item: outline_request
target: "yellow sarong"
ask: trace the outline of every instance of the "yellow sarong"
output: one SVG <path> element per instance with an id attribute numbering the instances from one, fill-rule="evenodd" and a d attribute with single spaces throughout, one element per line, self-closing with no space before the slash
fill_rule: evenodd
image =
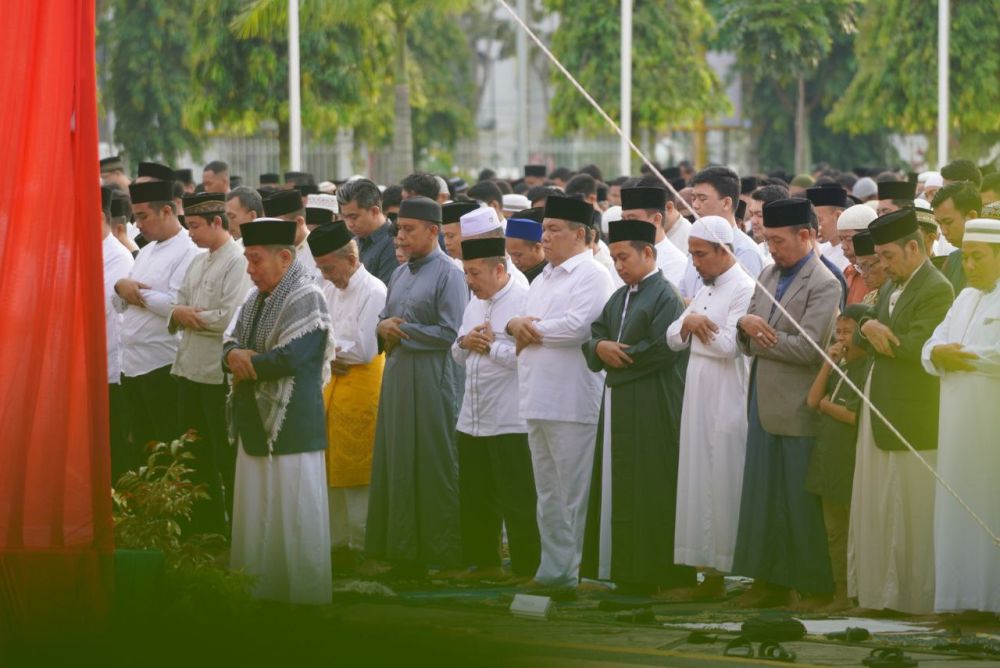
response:
<path id="1" fill-rule="evenodd" d="M 351 366 L 346 375 L 334 375 L 324 389 L 324 400 L 326 411 L 328 446 L 326 453 L 327 477 L 329 487 L 350 487 L 368 485 L 370 480 L 372 457 L 381 384 L 385 359 L 384 354 L 379 354 L 368 364 Z"/>

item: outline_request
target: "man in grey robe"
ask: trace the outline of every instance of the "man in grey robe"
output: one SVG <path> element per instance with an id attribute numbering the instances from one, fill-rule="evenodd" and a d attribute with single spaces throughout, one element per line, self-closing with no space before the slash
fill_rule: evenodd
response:
<path id="1" fill-rule="evenodd" d="M 376 428 L 365 551 L 370 558 L 389 561 L 397 573 L 418 576 L 426 574 L 427 567 L 452 568 L 461 563 L 457 449 L 455 442 L 455 428 L 461 396 L 460 374 L 449 350 L 456 339 L 469 296 L 462 271 L 441 251 L 437 241 L 441 225 L 441 205 L 423 196 L 404 200 L 397 218 L 398 244 L 410 259 L 395 270 L 389 283 L 386 307 L 382 311 L 377 329 L 379 345 L 387 354 Z"/>

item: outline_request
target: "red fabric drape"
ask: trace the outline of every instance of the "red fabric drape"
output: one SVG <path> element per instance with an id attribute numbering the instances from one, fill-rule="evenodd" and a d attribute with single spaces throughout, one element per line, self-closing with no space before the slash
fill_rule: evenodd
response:
<path id="1" fill-rule="evenodd" d="M 107 617 L 112 541 L 109 489 L 106 356 L 104 337 L 97 122 L 95 91 L 94 0 L 34 0 L 5 3 L 0 29 L 0 474 L 0 641 L 30 637 L 42 629 L 52 632 L 101 623 Z"/>

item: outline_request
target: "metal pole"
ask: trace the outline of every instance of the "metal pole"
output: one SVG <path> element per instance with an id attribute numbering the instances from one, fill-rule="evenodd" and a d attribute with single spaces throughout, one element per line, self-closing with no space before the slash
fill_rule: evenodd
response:
<path id="1" fill-rule="evenodd" d="M 621 100 L 620 119 L 620 124 L 623 134 L 620 140 L 620 158 L 619 169 L 621 175 L 629 175 L 631 168 L 631 156 L 629 142 L 632 135 L 632 126 L 631 117 L 632 105 L 631 101 L 632 85 L 632 14 L 633 4 L 632 0 L 621 0 L 621 87 L 620 96 Z"/>
<path id="2" fill-rule="evenodd" d="M 299 30 L 299 0 L 288 0 L 289 58 L 289 130 L 290 152 L 290 169 L 297 171 L 301 169 L 301 108 L 300 83 Z"/>
<path id="3" fill-rule="evenodd" d="M 528 162 L 529 149 L 528 124 L 528 41 L 527 34 L 522 30 L 518 30 L 516 37 L 517 75 L 518 84 L 517 133 L 517 144 L 516 159 L 518 160 L 517 169 L 520 170 L 522 166 Z M 528 0 L 518 0 L 518 13 L 525 22 L 529 22 L 528 9 Z"/>
<path id="4" fill-rule="evenodd" d="M 949 160 L 949 68 L 949 41 L 950 23 L 949 0 L 939 0 L 938 5 L 938 107 L 937 132 L 938 164 L 939 168 L 947 164 Z"/>

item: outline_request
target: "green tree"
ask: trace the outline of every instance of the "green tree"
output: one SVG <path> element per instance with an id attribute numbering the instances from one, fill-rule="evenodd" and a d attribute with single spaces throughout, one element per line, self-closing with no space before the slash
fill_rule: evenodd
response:
<path id="1" fill-rule="evenodd" d="M 633 16 L 633 98 L 632 121 L 634 129 L 655 131 L 689 124 L 705 116 L 729 111 L 728 100 L 713 69 L 707 63 L 702 45 L 715 24 L 701 0 L 679 0 L 675 2 L 636 2 Z M 551 51 L 617 122 L 620 114 L 620 25 L 620 3 L 603 0 L 545 0 L 546 8 L 560 13 L 560 22 L 552 37 Z M 599 132 L 608 130 L 604 121 L 558 71 L 554 71 L 552 102 L 549 113 L 551 130 L 558 136 L 578 131 Z"/>
<path id="2" fill-rule="evenodd" d="M 732 48 L 743 71 L 749 75 L 755 85 L 770 79 L 778 85 L 772 89 L 780 93 L 777 99 L 784 107 L 794 107 L 794 163 L 796 172 L 805 172 L 810 164 L 809 104 L 807 97 L 807 82 L 814 77 L 820 64 L 830 53 L 837 34 L 854 32 L 858 0 L 800 0 L 793 2 L 778 0 L 728 0 L 721 3 L 722 18 L 719 25 L 719 34 L 723 44 Z M 795 92 L 791 100 L 781 91 L 792 84 Z"/>
<path id="3" fill-rule="evenodd" d="M 316 4 L 316 19 L 321 25 L 330 26 L 341 25 L 355 28 L 367 24 L 381 27 L 395 45 L 391 61 L 393 99 L 392 156 L 388 178 L 395 181 L 413 171 L 413 142 L 411 96 L 411 69 L 408 55 L 410 32 L 419 18 L 427 14 L 450 14 L 467 6 L 470 0 L 313 0 L 302 5 Z M 283 24 L 287 19 L 287 2 L 283 0 L 251 0 L 236 22 L 245 36 L 263 36 L 272 28 Z M 448 44 L 442 44 L 442 60 L 448 57 Z"/>
<path id="4" fill-rule="evenodd" d="M 834 104 L 840 99 L 854 74 L 857 65 L 853 52 L 853 35 L 838 34 L 829 55 L 821 61 L 814 76 L 806 84 L 809 140 L 813 159 L 828 162 L 838 168 L 847 170 L 857 165 L 894 165 L 898 159 L 885 133 L 875 132 L 852 137 L 846 133 L 834 131 L 824 121 Z M 783 87 L 770 78 L 755 83 L 749 82 L 744 91 L 744 112 L 751 121 L 751 132 L 754 169 L 772 170 L 778 168 L 786 168 L 794 163 L 794 107 L 789 86 Z M 776 104 L 775 100 L 784 98 L 785 104 Z"/>
<path id="5" fill-rule="evenodd" d="M 832 127 L 852 134 L 887 130 L 905 133 L 933 133 L 936 127 L 937 103 L 936 87 L 937 57 L 937 3 L 902 0 L 883 0 L 867 3 L 861 19 L 855 47 L 859 68 L 841 100 L 836 104 L 828 119 Z M 1000 12 L 1000 0 L 982 0 L 975 2 L 951 2 L 950 54 L 950 125 L 957 138 L 960 151 L 975 155 L 991 145 L 1000 131 L 1000 116 L 995 112 L 1000 103 L 1000 48 L 1000 28 L 996 20 Z"/>
<path id="6" fill-rule="evenodd" d="M 200 149 L 199 137 L 183 125 L 182 110 L 189 92 L 188 47 L 193 35 L 193 27 L 189 19 L 191 0 L 109 0 L 107 18 L 101 25 L 101 39 L 106 44 L 110 73 L 106 80 L 107 87 L 102 96 L 102 107 L 113 112 L 115 120 L 112 143 L 121 147 L 132 162 L 156 157 L 171 163 L 184 150 L 196 152 Z"/>
<path id="7" fill-rule="evenodd" d="M 281 168 L 288 167 L 289 145 L 287 5 L 264 21 L 265 14 L 257 14 L 252 22 L 240 13 L 245 7 L 244 0 L 195 0 L 191 22 L 205 28 L 192 43 L 192 90 L 185 106 L 185 124 L 193 130 L 246 135 L 258 132 L 263 122 L 277 123 Z M 384 142 L 391 117 L 385 106 L 389 72 L 384 64 L 392 52 L 388 37 L 370 24 L 355 26 L 325 24 L 320 3 L 304 3 L 300 11 L 300 61 L 303 126 L 312 138 L 331 138 L 339 128 L 352 127 L 360 140 Z"/>

